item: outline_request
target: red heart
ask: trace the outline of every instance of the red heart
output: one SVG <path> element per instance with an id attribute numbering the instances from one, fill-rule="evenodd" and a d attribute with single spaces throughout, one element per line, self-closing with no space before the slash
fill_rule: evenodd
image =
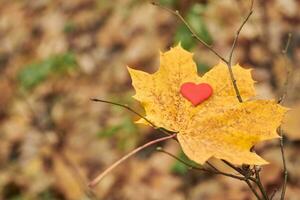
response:
<path id="1" fill-rule="evenodd" d="M 180 92 L 184 98 L 185 97 L 188 100 L 195 106 L 199 105 L 201 103 L 209 98 L 212 94 L 213 90 L 211 86 L 209 84 L 205 83 L 196 84 L 191 82 L 186 82 L 181 85 Z"/>

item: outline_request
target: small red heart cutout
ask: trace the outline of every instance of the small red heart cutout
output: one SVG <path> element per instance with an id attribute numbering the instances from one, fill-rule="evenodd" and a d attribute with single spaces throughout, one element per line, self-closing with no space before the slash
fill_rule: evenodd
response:
<path id="1" fill-rule="evenodd" d="M 213 91 L 212 87 L 209 84 L 205 83 L 196 84 L 191 82 L 186 82 L 181 85 L 180 92 L 184 98 L 185 97 L 188 100 L 195 106 L 199 105 L 201 103 L 206 100 L 212 95 Z"/>

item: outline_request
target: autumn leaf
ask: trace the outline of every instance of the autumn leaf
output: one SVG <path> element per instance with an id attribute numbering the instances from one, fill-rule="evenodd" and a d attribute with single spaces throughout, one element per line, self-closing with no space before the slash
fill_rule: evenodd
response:
<path id="1" fill-rule="evenodd" d="M 224 63 L 220 63 L 214 67 L 202 77 L 198 76 L 195 62 L 193 60 L 193 54 L 184 50 L 179 45 L 168 51 L 160 54 L 160 68 L 154 74 L 150 74 L 129 68 L 128 69 L 132 79 L 132 83 L 136 91 L 134 98 L 142 104 L 146 113 L 146 118 L 159 127 L 178 132 L 177 137 L 180 144 L 186 155 L 192 160 L 202 164 L 211 157 L 215 157 L 220 159 L 224 159 L 234 164 L 254 164 L 258 165 L 267 164 L 267 162 L 256 154 L 249 151 L 252 146 L 261 141 L 279 137 L 275 130 L 280 124 L 287 109 L 279 105 L 273 100 L 250 100 L 251 97 L 255 96 L 254 82 L 251 76 L 251 70 L 245 69 L 238 65 L 232 67 L 240 93 L 245 101 L 241 104 L 238 100 L 231 81 L 227 67 Z M 182 92 L 182 86 L 187 83 L 192 84 L 205 84 L 210 86 L 213 92 L 210 96 L 199 104 L 195 106 Z M 149 124 L 142 119 L 137 122 Z"/>

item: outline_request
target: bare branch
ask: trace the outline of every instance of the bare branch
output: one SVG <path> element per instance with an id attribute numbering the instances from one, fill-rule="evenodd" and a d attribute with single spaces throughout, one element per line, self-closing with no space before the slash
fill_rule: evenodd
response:
<path id="1" fill-rule="evenodd" d="M 121 107 L 122 107 L 137 115 L 149 123 L 152 127 L 165 134 L 170 135 L 174 133 L 178 133 L 176 132 L 171 131 L 164 129 L 163 129 L 159 127 L 158 127 L 153 123 L 145 117 L 130 107 L 126 105 L 118 103 L 105 100 L 94 98 L 89 99 L 92 101 L 105 103 L 115 105 Z"/>
<path id="2" fill-rule="evenodd" d="M 272 200 L 273 199 L 275 195 L 278 190 L 277 187 L 272 193 L 270 196 L 270 200 Z"/>
<path id="3" fill-rule="evenodd" d="M 251 183 L 247 178 L 245 181 L 248 186 L 254 194 L 256 196 L 257 200 L 262 200 L 260 196 L 259 196 L 257 192 Z"/>
<path id="4" fill-rule="evenodd" d="M 287 54 L 288 48 L 289 48 L 292 36 L 291 32 L 290 34 L 289 32 L 288 37 L 285 47 L 282 51 L 282 54 L 285 55 Z"/>
<path id="5" fill-rule="evenodd" d="M 283 103 L 284 100 L 287 95 L 287 92 L 290 74 L 291 74 L 291 70 L 288 66 L 287 60 L 285 60 L 286 62 L 287 72 L 286 77 L 283 88 L 283 91 L 281 95 L 278 100 L 278 103 Z M 288 59 L 286 54 L 287 54 L 288 49 L 291 41 L 292 35 L 290 32 L 288 35 L 288 38 L 285 46 L 283 50 L 282 49 L 282 53 L 285 59 Z"/>
<path id="6" fill-rule="evenodd" d="M 286 161 L 284 149 L 283 132 L 282 128 L 280 126 L 279 130 L 280 140 L 280 147 L 282 160 L 283 166 L 283 177 L 284 179 L 282 187 L 280 200 L 284 200 L 285 196 L 286 189 L 288 176 L 288 173 Z M 279 99 L 278 103 L 283 103 L 286 95 L 287 93 L 288 84 L 290 71 L 288 67 L 287 76 L 284 85 L 284 90 L 281 97 Z M 285 47 L 282 51 L 283 56 L 286 58 L 286 54 L 288 50 L 291 40 L 292 35 L 293 34 L 289 33 L 287 41 Z"/>
<path id="7" fill-rule="evenodd" d="M 190 164 L 174 155 L 166 151 L 161 148 L 157 148 L 157 151 L 167 154 L 167 155 L 172 157 L 185 165 L 191 169 L 196 170 L 203 171 L 214 174 L 222 175 L 236 179 L 244 181 L 245 179 L 245 177 L 238 176 L 231 174 L 219 171 L 218 169 L 213 166 L 212 168 L 215 170 L 212 170 L 195 166 Z M 210 163 L 209 165 L 211 165 Z"/>
<path id="8" fill-rule="evenodd" d="M 253 10 L 254 0 L 251 0 L 251 3 L 248 15 L 246 17 L 243 21 L 241 25 L 240 26 L 237 31 L 233 42 L 232 45 L 229 55 L 228 61 L 228 65 L 232 66 L 232 59 L 233 53 L 235 49 L 240 33 L 244 26 L 246 24 L 253 12 Z"/>
<path id="9" fill-rule="evenodd" d="M 218 171 L 220 171 L 208 161 L 206 161 L 207 165 L 209 165 L 213 170 Z"/>
<path id="10" fill-rule="evenodd" d="M 100 174 L 94 179 L 89 183 L 89 187 L 93 187 L 99 183 L 103 178 L 115 168 L 122 163 L 132 156 L 136 154 L 138 152 L 154 144 L 170 139 L 176 137 L 176 134 L 174 134 L 154 140 L 147 143 L 135 149 L 126 155 L 124 156 L 109 167 L 103 172 Z"/>
<path id="11" fill-rule="evenodd" d="M 283 131 L 281 127 L 279 128 L 280 142 L 280 147 L 282 159 L 283 167 L 283 177 L 284 179 L 282 187 L 281 196 L 280 200 L 284 200 L 286 189 L 288 176 L 288 172 L 286 162 L 284 148 L 283 135 Z"/>
<path id="12" fill-rule="evenodd" d="M 89 99 L 92 101 L 105 103 L 114 105 L 125 108 L 126 109 L 137 115 L 142 118 L 149 123 L 149 124 L 155 128 L 157 127 L 149 120 L 145 117 L 134 110 L 128 106 L 123 104 L 118 103 L 105 100 L 94 98 Z"/>
<path id="13" fill-rule="evenodd" d="M 266 191 L 265 190 L 261 182 L 260 175 L 260 169 L 257 169 L 257 166 L 255 166 L 256 170 L 255 168 L 255 177 L 256 183 L 263 196 L 265 200 L 269 200 L 269 198 Z"/>
<path id="14" fill-rule="evenodd" d="M 235 36 L 234 40 L 232 44 L 231 51 L 230 50 L 228 61 L 226 63 L 228 67 L 231 80 L 232 80 L 232 83 L 239 102 L 243 102 L 243 100 L 241 96 L 237 85 L 236 80 L 233 73 L 232 66 L 232 58 L 237 42 L 241 31 L 244 26 L 249 19 L 253 12 L 253 10 L 254 0 L 251 0 L 251 4 L 249 13 L 248 14 L 238 29 Z"/>
<path id="15" fill-rule="evenodd" d="M 260 196 L 259 196 L 257 192 L 251 183 L 250 180 L 257 185 L 258 185 L 258 183 L 257 179 L 252 177 L 247 174 L 249 174 L 248 171 L 250 170 L 249 168 L 247 172 L 242 171 L 244 170 L 242 169 L 241 169 L 235 166 L 229 162 L 225 160 L 222 160 L 224 163 L 239 173 L 246 178 L 245 179 L 244 181 L 247 183 L 248 186 L 251 190 L 258 200 L 262 200 Z M 264 198 L 264 200 L 269 200 L 265 198 Z"/>
<path id="16" fill-rule="evenodd" d="M 152 2 L 152 5 L 156 6 L 162 9 L 163 9 L 179 18 L 184 24 L 188 29 L 191 32 L 192 36 L 193 37 L 213 53 L 223 61 L 226 63 L 227 63 L 227 60 L 217 52 L 209 45 L 203 40 L 199 37 L 195 31 L 190 25 L 184 18 L 177 9 L 175 11 L 161 5 L 155 2 Z"/>
<path id="17" fill-rule="evenodd" d="M 244 175 L 243 171 L 239 168 L 235 166 L 229 162 L 225 160 L 222 160 L 224 163 L 236 171 L 242 175 Z"/>

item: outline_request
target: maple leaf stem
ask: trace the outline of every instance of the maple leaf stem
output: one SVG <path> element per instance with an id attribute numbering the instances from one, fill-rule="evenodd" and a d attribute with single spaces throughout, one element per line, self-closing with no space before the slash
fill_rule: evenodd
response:
<path id="1" fill-rule="evenodd" d="M 193 38 L 194 37 L 198 41 L 204 46 L 208 49 L 223 61 L 226 63 L 228 62 L 224 57 L 219 54 L 219 53 L 203 40 L 197 35 L 195 31 L 191 26 L 184 18 L 180 13 L 178 10 L 173 10 L 163 6 L 155 2 L 151 2 L 151 4 L 165 10 L 170 13 L 174 15 L 180 19 L 188 29 L 191 33 Z"/>
<path id="2" fill-rule="evenodd" d="M 207 162 L 207 164 L 213 168 L 213 170 L 207 169 L 202 167 L 198 167 L 188 163 L 182 159 L 172 154 L 171 153 L 164 150 L 160 147 L 159 146 L 156 150 L 165 154 L 175 159 L 185 165 L 190 169 L 195 170 L 207 172 L 213 174 L 222 175 L 236 179 L 244 181 L 246 179 L 243 177 L 227 173 L 220 171 L 215 167 L 211 164 Z"/>
<path id="3" fill-rule="evenodd" d="M 135 149 L 114 163 L 90 182 L 88 186 L 90 187 L 94 187 L 96 185 L 109 173 L 115 168 L 122 163 L 132 156 L 136 154 L 138 152 L 150 146 L 163 141 L 173 138 L 175 138 L 177 134 L 174 134 L 167 136 L 154 140 L 151 141 Z"/>

